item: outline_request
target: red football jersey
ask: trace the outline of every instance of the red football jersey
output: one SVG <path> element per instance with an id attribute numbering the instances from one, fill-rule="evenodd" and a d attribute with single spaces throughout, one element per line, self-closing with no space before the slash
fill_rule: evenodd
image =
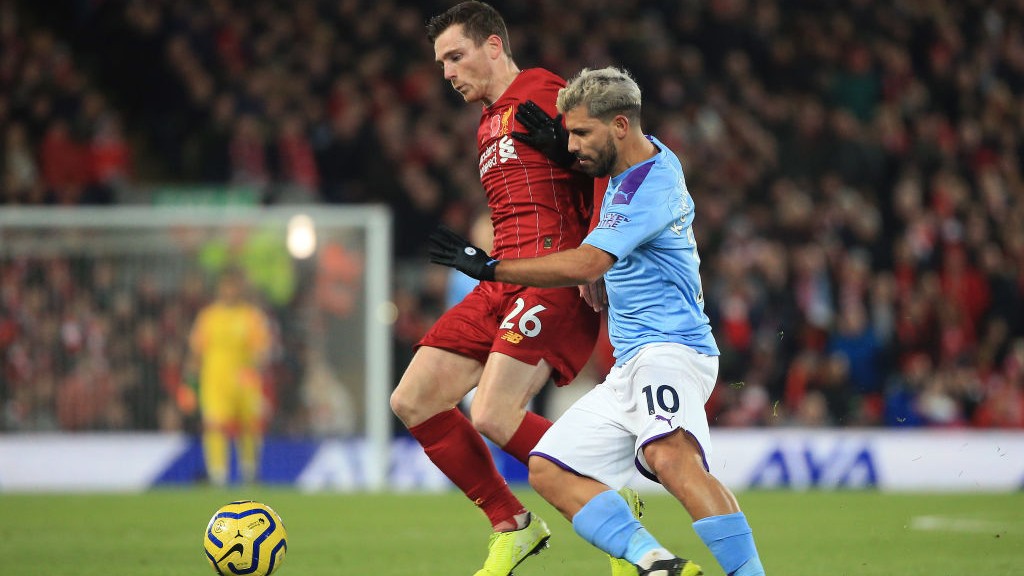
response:
<path id="1" fill-rule="evenodd" d="M 564 79 L 544 69 L 534 68 L 521 71 L 499 99 L 483 110 L 478 133 L 480 179 L 487 195 L 495 237 L 492 255 L 498 258 L 526 258 L 578 247 L 588 231 L 593 203 L 593 180 L 582 173 L 560 167 L 537 150 L 511 137 L 513 131 L 526 131 L 515 120 L 516 106 L 527 100 L 532 100 L 551 116 L 557 115 L 555 103 L 559 89 L 565 86 Z"/>

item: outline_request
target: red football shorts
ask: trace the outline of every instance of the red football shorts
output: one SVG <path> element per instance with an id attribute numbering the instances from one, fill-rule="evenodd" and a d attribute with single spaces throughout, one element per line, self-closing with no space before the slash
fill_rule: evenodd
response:
<path id="1" fill-rule="evenodd" d="M 490 352 L 498 352 L 532 365 L 537 365 L 542 358 L 553 367 L 553 379 L 558 386 L 564 386 L 572 381 L 590 358 L 599 332 L 600 316 L 581 298 L 577 287 L 553 288 L 538 288 L 483 281 L 459 303 L 446 312 L 416 345 L 435 347 L 473 358 L 484 364 Z"/>

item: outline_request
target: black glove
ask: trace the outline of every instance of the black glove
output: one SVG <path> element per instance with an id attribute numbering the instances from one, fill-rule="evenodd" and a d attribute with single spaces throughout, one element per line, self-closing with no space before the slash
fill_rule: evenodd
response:
<path id="1" fill-rule="evenodd" d="M 563 167 L 567 167 L 573 164 L 576 159 L 575 155 L 568 151 L 568 133 L 562 123 L 561 113 L 552 118 L 541 108 L 530 99 L 517 106 L 515 118 L 529 132 L 511 132 L 512 137 L 538 150 L 551 160 Z"/>
<path id="2" fill-rule="evenodd" d="M 473 278 L 485 281 L 493 281 L 495 277 L 495 268 L 499 260 L 493 259 L 483 250 L 472 245 L 460 235 L 444 226 L 441 226 L 429 236 L 430 245 L 429 250 L 430 262 L 455 268 Z"/>

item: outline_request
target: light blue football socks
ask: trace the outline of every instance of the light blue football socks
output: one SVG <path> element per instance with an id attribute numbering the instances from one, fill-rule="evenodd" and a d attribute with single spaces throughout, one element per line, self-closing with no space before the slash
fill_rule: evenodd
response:
<path id="1" fill-rule="evenodd" d="M 693 528 L 729 576 L 766 576 L 758 555 L 750 527 L 743 513 L 737 512 L 732 514 L 713 516 L 693 522 Z"/>
<path id="2" fill-rule="evenodd" d="M 633 515 L 625 501 L 612 489 L 597 495 L 584 505 L 572 520 L 574 530 L 586 541 L 615 557 L 623 558 L 637 565 L 645 555 L 655 550 L 667 552 Z M 756 548 L 751 529 L 744 514 L 738 513 L 708 517 L 694 522 L 693 528 L 729 576 L 766 576 Z"/>
<path id="3" fill-rule="evenodd" d="M 612 489 L 599 494 L 586 503 L 572 519 L 574 530 L 586 541 L 613 556 L 625 559 L 636 565 L 646 553 L 663 548 L 633 515 L 627 503 Z"/>

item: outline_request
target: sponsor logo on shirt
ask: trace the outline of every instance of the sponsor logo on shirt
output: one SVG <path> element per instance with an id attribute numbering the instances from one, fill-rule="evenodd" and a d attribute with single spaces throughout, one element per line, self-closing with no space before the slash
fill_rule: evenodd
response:
<path id="1" fill-rule="evenodd" d="M 480 176 L 483 177 L 489 170 L 492 167 L 497 163 L 497 159 L 495 155 L 495 152 L 497 148 L 497 142 L 493 142 L 483 152 L 480 157 L 480 165 L 479 163 Z"/>
<path id="2" fill-rule="evenodd" d="M 633 190 L 631 191 L 619 191 L 614 194 L 612 201 L 612 205 L 625 204 L 630 204 L 631 201 L 637 190 Z"/>
<path id="3" fill-rule="evenodd" d="M 510 160 L 519 159 L 515 147 L 515 140 L 509 136 L 505 135 L 498 142 L 494 142 L 487 147 L 480 156 L 479 170 L 481 178 L 492 168 L 498 163 L 504 163 Z"/>
<path id="4" fill-rule="evenodd" d="M 512 344 L 519 344 L 523 340 L 524 336 L 510 330 L 504 333 L 500 338 Z"/>
<path id="5" fill-rule="evenodd" d="M 597 228 L 615 229 L 619 225 L 630 221 L 629 218 L 622 214 L 612 212 L 608 212 L 603 217 Z"/>
<path id="6" fill-rule="evenodd" d="M 624 177 L 612 199 L 612 205 L 623 204 L 630 204 L 634 196 L 644 181 L 654 165 L 654 161 L 649 161 L 634 169 Z"/>
<path id="7" fill-rule="evenodd" d="M 498 153 L 501 161 L 503 163 L 513 159 L 519 159 L 515 149 L 515 140 L 509 136 L 502 136 L 502 137 L 499 143 Z"/>

